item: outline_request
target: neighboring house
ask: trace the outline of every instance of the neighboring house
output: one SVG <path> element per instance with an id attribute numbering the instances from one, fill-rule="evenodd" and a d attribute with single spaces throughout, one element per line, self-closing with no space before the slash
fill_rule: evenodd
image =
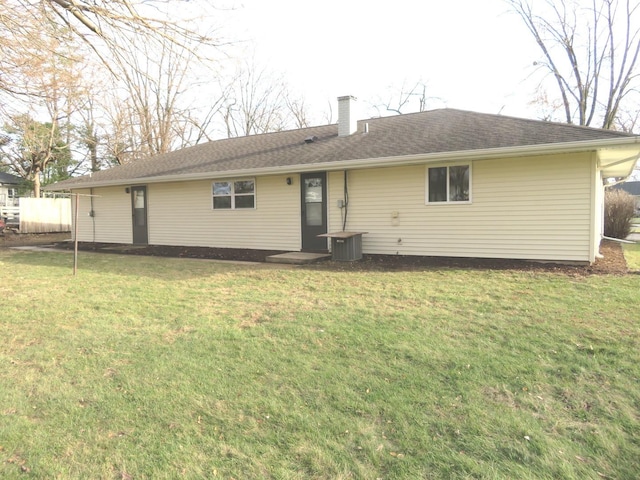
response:
<path id="1" fill-rule="evenodd" d="M 23 179 L 19 177 L 8 173 L 0 172 L 0 206 L 9 207 L 18 206 L 19 203 L 18 188 Z"/>
<path id="2" fill-rule="evenodd" d="M 636 213 L 640 213 L 640 181 L 628 181 L 617 184 L 610 188 L 620 189 L 625 191 L 631 195 L 635 197 L 635 207 Z"/>
<path id="3" fill-rule="evenodd" d="M 341 230 L 367 232 L 361 240 L 364 254 L 384 254 L 500 258 L 591 263 L 598 255 L 603 219 L 604 178 L 628 176 L 640 154 L 640 137 L 620 132 L 449 109 L 356 121 L 351 97 L 340 97 L 338 124 L 214 141 L 61 182 L 46 188 L 92 196 L 79 197 L 78 237 L 80 241 L 301 251 L 328 250 L 328 240 L 317 235 Z"/>

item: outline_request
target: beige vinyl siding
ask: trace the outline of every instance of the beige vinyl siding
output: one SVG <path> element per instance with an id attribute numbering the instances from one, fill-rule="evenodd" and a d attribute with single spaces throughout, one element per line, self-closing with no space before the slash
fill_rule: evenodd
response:
<path id="1" fill-rule="evenodd" d="M 298 177 L 289 175 L 293 180 L 293 185 L 287 185 L 285 176 L 255 177 L 256 209 L 216 210 L 212 208 L 212 180 L 148 185 L 148 210 L 149 244 L 280 250 L 300 250 L 300 194 Z"/>
<path id="2" fill-rule="evenodd" d="M 131 196 L 123 187 L 111 187 L 77 190 L 71 192 L 81 194 L 79 201 L 78 222 L 78 240 L 89 242 L 122 243 L 132 243 L 132 235 Z M 90 216 L 92 201 L 95 217 Z M 72 207 L 75 208 L 74 204 L 75 200 L 72 199 Z M 72 209 L 72 216 L 76 211 Z M 93 197 L 88 196 L 93 192 Z"/>
<path id="3" fill-rule="evenodd" d="M 347 230 L 370 232 L 362 237 L 364 253 L 472 257 L 578 261 L 590 261 L 592 203 L 592 159 L 590 155 L 556 156 L 477 161 L 472 164 L 471 204 L 425 204 L 426 165 L 349 171 L 349 206 Z M 342 172 L 331 173 L 329 209 L 332 213 L 330 230 L 341 230 L 340 211 L 336 206 L 336 200 L 342 198 Z"/>

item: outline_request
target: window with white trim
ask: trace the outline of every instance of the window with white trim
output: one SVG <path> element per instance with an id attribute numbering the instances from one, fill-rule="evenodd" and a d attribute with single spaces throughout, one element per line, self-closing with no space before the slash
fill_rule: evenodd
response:
<path id="1" fill-rule="evenodd" d="M 213 209 L 251 209 L 255 208 L 255 179 L 242 179 L 238 180 L 215 181 L 212 186 L 213 202 Z"/>
<path id="2" fill-rule="evenodd" d="M 470 202 L 471 198 L 470 194 L 471 178 L 471 164 L 465 164 L 463 165 L 437 166 L 427 168 L 426 179 L 427 190 L 426 195 L 426 204 L 441 203 L 457 203 Z"/>

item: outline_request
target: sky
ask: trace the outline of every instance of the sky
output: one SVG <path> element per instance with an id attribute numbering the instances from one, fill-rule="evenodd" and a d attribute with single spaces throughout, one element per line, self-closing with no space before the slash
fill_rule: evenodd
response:
<path id="1" fill-rule="evenodd" d="M 540 58 L 538 48 L 519 17 L 510 12 L 505 0 L 396 0 L 392 1 L 328 0 L 313 2 L 289 0 L 238 0 L 227 24 L 236 34 L 251 41 L 256 61 L 283 76 L 292 90 L 301 95 L 314 112 L 327 110 L 330 101 L 335 114 L 337 96 L 352 95 L 358 98 L 362 118 L 376 115 L 370 104 L 385 103 L 391 93 L 423 81 L 427 87 L 428 109 L 446 107 L 534 118 L 540 113 L 528 104 L 533 98 L 538 81 L 530 77 L 534 71 L 533 63 Z"/>

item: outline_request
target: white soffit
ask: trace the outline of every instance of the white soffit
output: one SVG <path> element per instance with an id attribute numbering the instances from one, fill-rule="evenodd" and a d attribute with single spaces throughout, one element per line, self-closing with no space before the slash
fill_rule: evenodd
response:
<path id="1" fill-rule="evenodd" d="M 607 178 L 618 177 L 626 177 L 631 174 L 640 156 L 640 147 L 635 145 L 622 146 L 599 149 L 597 152 L 599 166 L 602 172 L 603 177 Z"/>

